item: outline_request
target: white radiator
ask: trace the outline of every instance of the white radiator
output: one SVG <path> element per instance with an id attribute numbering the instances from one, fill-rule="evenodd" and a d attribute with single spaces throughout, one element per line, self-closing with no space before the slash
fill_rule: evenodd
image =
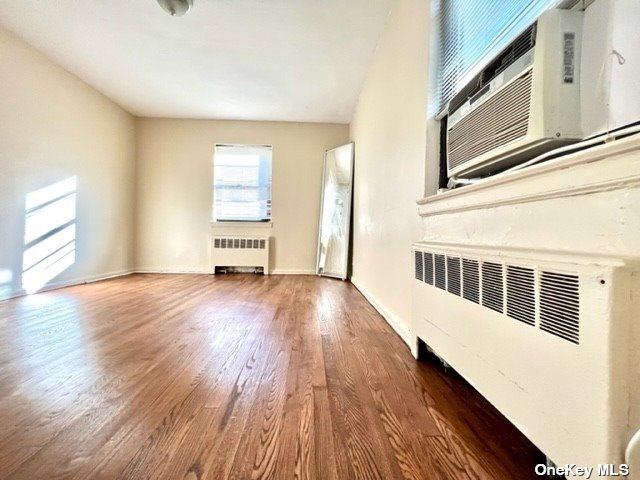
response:
<path id="1" fill-rule="evenodd" d="M 262 267 L 265 275 L 269 275 L 269 237 L 218 236 L 213 236 L 211 242 L 211 269 L 214 274 L 216 267 Z"/>
<path id="2" fill-rule="evenodd" d="M 414 245 L 415 277 L 413 333 L 462 375 L 555 462 L 589 465 L 600 463 L 621 463 L 628 430 L 630 403 L 629 385 L 637 375 L 638 367 L 629 365 L 628 339 L 631 332 L 631 285 L 634 269 L 611 257 L 543 255 L 514 250 L 420 242 Z"/>

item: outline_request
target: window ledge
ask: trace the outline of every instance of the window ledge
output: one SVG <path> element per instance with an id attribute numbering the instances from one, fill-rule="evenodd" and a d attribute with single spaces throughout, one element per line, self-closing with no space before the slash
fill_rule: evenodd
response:
<path id="1" fill-rule="evenodd" d="M 273 222 L 234 222 L 214 221 L 210 221 L 212 228 L 237 228 L 241 229 L 248 228 L 262 228 L 269 229 L 273 228 Z"/>
<path id="2" fill-rule="evenodd" d="M 424 217 L 462 212 L 564 197 L 573 197 L 607 190 L 622 189 L 640 185 L 640 135 L 634 135 L 604 145 L 600 145 L 506 174 L 484 179 L 475 184 L 417 200 L 419 215 Z"/>

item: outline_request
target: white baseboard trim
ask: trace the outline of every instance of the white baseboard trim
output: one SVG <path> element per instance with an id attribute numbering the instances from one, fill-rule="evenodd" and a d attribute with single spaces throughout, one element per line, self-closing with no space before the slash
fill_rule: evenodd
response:
<path id="1" fill-rule="evenodd" d="M 312 269 L 275 269 L 269 272 L 272 275 L 316 275 L 316 271 Z"/>
<path id="2" fill-rule="evenodd" d="M 413 337 L 411 331 L 405 327 L 403 322 L 396 316 L 392 314 L 385 308 L 381 302 L 377 300 L 373 294 L 364 287 L 362 283 L 356 278 L 352 277 L 350 281 L 387 322 L 398 335 L 407 345 L 412 350 Z"/>
<path id="3" fill-rule="evenodd" d="M 102 274 L 91 275 L 69 280 L 50 283 L 40 289 L 37 293 L 41 293 L 68 287 L 86 284 L 111 279 L 136 273 L 136 270 L 132 269 L 126 269 L 124 270 L 110 272 Z M 0 301 L 21 297 L 27 295 L 26 291 L 21 288 L 10 293 L 8 296 L 0 298 Z"/>
<path id="4" fill-rule="evenodd" d="M 79 282 L 73 284 L 78 284 L 91 283 L 95 282 L 123 276 L 130 275 L 137 272 L 135 269 L 126 269 L 121 271 L 112 272 L 104 274 L 100 274 L 86 277 Z"/>
<path id="5" fill-rule="evenodd" d="M 214 274 L 211 270 L 200 268 L 137 268 L 134 273 L 157 274 Z M 311 269 L 276 269 L 268 271 L 270 275 L 316 275 L 316 271 Z"/>
<path id="6" fill-rule="evenodd" d="M 139 268 L 135 269 L 135 273 L 150 274 L 212 274 L 211 270 L 207 269 L 199 268 L 190 268 Z"/>

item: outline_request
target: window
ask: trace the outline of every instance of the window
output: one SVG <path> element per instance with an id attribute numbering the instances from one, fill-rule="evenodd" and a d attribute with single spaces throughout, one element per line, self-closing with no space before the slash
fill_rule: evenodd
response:
<path id="1" fill-rule="evenodd" d="M 576 2 L 555 0 L 479 0 L 472 2 L 465 0 L 437 0 L 434 4 L 434 18 L 433 22 L 437 29 L 432 46 L 432 66 L 435 70 L 431 87 L 430 115 L 435 115 L 442 111 L 446 105 L 482 68 L 488 61 L 502 50 L 548 8 Z"/>
<path id="2" fill-rule="evenodd" d="M 271 180 L 272 146 L 216 145 L 214 156 L 213 220 L 218 221 L 231 221 L 264 222 L 271 220 Z"/>

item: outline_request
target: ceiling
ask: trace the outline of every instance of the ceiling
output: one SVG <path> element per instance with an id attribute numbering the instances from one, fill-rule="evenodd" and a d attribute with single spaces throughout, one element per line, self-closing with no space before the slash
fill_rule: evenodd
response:
<path id="1" fill-rule="evenodd" d="M 195 0 L 193 10 L 183 17 L 171 17 L 153 0 L 0 0 L 0 23 L 132 113 L 139 116 L 325 122 L 348 123 L 393 0 Z"/>

